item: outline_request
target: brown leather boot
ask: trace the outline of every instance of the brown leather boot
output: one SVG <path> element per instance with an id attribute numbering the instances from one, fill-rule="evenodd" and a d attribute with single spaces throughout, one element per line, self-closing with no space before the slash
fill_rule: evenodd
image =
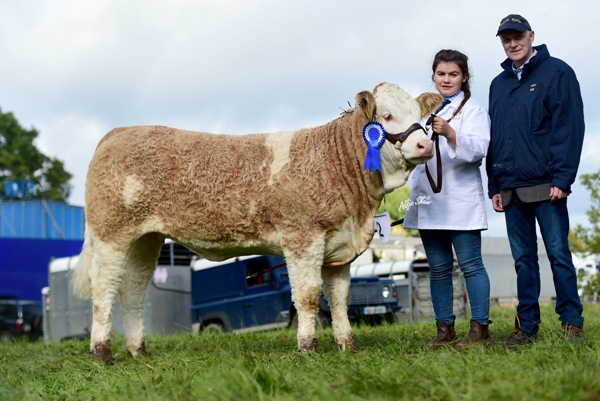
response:
<path id="1" fill-rule="evenodd" d="M 427 344 L 430 349 L 434 349 L 449 345 L 456 343 L 457 339 L 455 330 L 454 323 L 449 325 L 442 322 L 436 322 L 437 330 L 437 336 Z"/>
<path id="2" fill-rule="evenodd" d="M 470 323 L 470 329 L 468 333 L 466 338 L 456 344 L 454 348 L 461 349 L 466 349 L 473 345 L 478 344 L 486 345 L 491 342 L 491 338 L 488 330 L 488 326 L 491 321 L 489 321 L 488 325 L 483 325 L 475 321 L 471 320 Z"/>

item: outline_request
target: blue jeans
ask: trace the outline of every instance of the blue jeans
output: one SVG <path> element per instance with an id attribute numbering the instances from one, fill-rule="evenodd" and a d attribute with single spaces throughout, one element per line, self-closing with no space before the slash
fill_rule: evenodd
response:
<path id="1" fill-rule="evenodd" d="M 419 230 L 430 268 L 430 289 L 436 321 L 450 324 L 454 323 L 452 269 L 454 259 L 452 249 L 454 247 L 460 268 L 465 278 L 471 309 L 471 320 L 487 326 L 489 319 L 489 308 L 490 286 L 488 275 L 483 264 L 481 253 L 481 231 L 435 230 Z"/>
<path id="2" fill-rule="evenodd" d="M 526 333 L 531 334 L 536 334 L 541 323 L 539 302 L 540 288 L 540 278 L 536 229 L 537 220 L 551 266 L 556 294 L 556 305 L 555 309 L 563 326 L 569 324 L 582 328 L 584 319 L 582 315 L 583 308 L 577 290 L 577 276 L 568 245 L 569 219 L 566 199 L 555 201 L 548 201 L 525 203 L 519 200 L 517 195 L 513 194 L 510 204 L 505 207 L 505 217 L 508 236 L 517 274 L 517 294 L 518 298 L 516 326 Z"/>

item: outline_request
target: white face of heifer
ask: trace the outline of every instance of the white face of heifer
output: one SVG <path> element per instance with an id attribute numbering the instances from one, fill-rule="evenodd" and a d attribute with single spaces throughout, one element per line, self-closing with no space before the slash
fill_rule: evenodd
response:
<path id="1" fill-rule="evenodd" d="M 395 144 L 385 141 L 380 151 L 381 155 L 382 176 L 385 192 L 388 193 L 405 184 L 410 173 L 417 164 L 424 163 L 433 156 L 433 147 L 432 143 L 423 130 L 417 130 L 408 136 L 406 140 Z M 382 124 L 386 132 L 393 134 L 402 133 L 413 124 L 421 121 L 421 109 L 418 101 L 395 84 L 384 83 L 375 88 L 374 95 L 376 103 L 376 120 Z"/>

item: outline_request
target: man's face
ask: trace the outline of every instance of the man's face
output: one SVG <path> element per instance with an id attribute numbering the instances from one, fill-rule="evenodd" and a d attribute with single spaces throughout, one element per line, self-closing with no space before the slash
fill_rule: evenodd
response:
<path id="1" fill-rule="evenodd" d="M 534 40 L 534 32 L 530 31 L 520 32 L 512 30 L 507 30 L 500 33 L 500 39 L 506 54 L 509 59 L 513 61 L 514 66 L 517 68 L 523 65 L 530 57 L 533 53 L 533 49 L 532 45 Z"/>

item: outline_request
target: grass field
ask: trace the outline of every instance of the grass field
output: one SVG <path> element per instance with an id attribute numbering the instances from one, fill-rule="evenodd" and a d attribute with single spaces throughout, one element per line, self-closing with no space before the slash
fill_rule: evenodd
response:
<path id="1" fill-rule="evenodd" d="M 122 338 L 113 338 L 114 366 L 106 366 L 88 354 L 89 341 L 73 340 L 57 344 L 29 343 L 0 344 L 0 400 L 230 400 L 543 400 L 600 400 L 600 305 L 585 305 L 587 341 L 583 344 L 571 344 L 560 338 L 558 321 L 552 307 L 544 307 L 539 338 L 535 344 L 514 350 L 497 347 L 480 347 L 463 351 L 448 349 L 430 351 L 425 345 L 435 332 L 433 321 L 414 323 L 397 323 L 378 327 L 360 326 L 355 328 L 358 351 L 353 354 L 337 351 L 329 328 L 319 331 L 320 351 L 315 354 L 302 354 L 296 351 L 295 331 L 285 330 L 259 333 L 191 336 L 149 337 L 147 341 L 148 356 L 134 360 L 125 353 Z M 495 341 L 504 340 L 512 330 L 514 310 L 510 308 L 493 308 L 490 314 L 494 323 L 489 327 Z M 464 336 L 468 328 L 468 320 L 458 320 L 456 326 L 460 336 Z"/>

